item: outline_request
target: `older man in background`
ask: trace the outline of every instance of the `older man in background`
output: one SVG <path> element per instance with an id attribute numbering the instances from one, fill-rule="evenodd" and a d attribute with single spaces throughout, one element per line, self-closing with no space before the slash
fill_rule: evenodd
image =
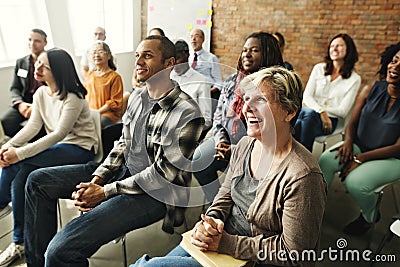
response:
<path id="1" fill-rule="evenodd" d="M 190 34 L 190 42 L 194 52 L 189 58 L 189 63 L 192 68 L 202 74 L 208 77 L 212 80 L 212 83 L 210 91 L 212 98 L 218 100 L 222 86 L 222 80 L 220 66 L 218 58 L 213 54 L 203 49 L 203 44 L 205 40 L 204 32 L 200 29 L 193 29 Z M 212 110 L 214 112 L 216 108 L 217 101 L 213 101 Z"/>

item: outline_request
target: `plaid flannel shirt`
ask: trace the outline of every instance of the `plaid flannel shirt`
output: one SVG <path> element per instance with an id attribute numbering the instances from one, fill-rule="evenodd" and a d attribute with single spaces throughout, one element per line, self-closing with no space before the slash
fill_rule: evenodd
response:
<path id="1" fill-rule="evenodd" d="M 184 202 L 188 200 L 188 189 L 191 179 L 191 160 L 204 125 L 204 121 L 199 108 L 193 99 L 181 90 L 175 82 L 175 88 L 155 104 L 149 116 L 147 126 L 146 148 L 151 164 L 141 172 L 135 173 L 131 176 L 105 185 L 104 189 L 107 198 L 120 194 L 149 194 L 166 204 L 167 210 L 163 225 L 163 230 L 173 234 L 173 227 L 181 225 L 184 218 Z M 126 164 L 126 158 L 129 154 L 128 151 L 135 127 L 136 120 L 142 109 L 142 95 L 147 93 L 146 89 L 134 91 L 130 97 L 127 110 L 122 119 L 124 125 L 121 137 L 105 160 L 93 174 L 103 178 L 106 182 L 116 178 L 123 164 Z"/>

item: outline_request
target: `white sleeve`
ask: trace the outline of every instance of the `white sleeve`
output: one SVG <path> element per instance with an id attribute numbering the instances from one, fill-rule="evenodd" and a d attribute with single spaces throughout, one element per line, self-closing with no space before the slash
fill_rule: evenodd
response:
<path id="1" fill-rule="evenodd" d="M 316 64 L 318 65 L 315 65 L 309 77 L 305 90 L 303 94 L 303 103 L 308 107 L 314 110 L 319 113 L 323 110 L 322 109 L 321 105 L 319 105 L 315 99 L 315 94 L 317 86 L 317 79 L 322 77 L 321 76 L 320 74 L 321 70 L 321 64 Z"/>

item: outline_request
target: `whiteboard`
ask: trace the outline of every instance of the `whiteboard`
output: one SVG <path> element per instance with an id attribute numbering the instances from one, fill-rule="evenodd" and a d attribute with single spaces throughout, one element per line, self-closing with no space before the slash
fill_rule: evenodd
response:
<path id="1" fill-rule="evenodd" d="M 212 14 L 212 0 L 148 0 L 148 19 L 147 23 L 148 27 L 147 32 L 151 29 L 157 27 L 163 29 L 167 37 L 174 43 L 177 39 L 184 39 L 188 44 L 191 49 L 190 40 L 190 31 L 195 28 L 198 28 L 203 30 L 205 34 L 205 40 L 203 44 L 203 49 L 210 51 L 210 40 L 212 24 L 211 18 Z"/>

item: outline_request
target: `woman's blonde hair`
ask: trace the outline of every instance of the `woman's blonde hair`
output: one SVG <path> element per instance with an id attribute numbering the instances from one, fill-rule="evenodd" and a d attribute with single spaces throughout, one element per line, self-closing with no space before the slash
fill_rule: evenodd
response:
<path id="1" fill-rule="evenodd" d="M 291 120 L 291 125 L 294 126 L 301 108 L 302 106 L 302 101 L 303 89 L 302 82 L 298 74 L 283 67 L 277 66 L 265 68 L 245 77 L 240 84 L 240 88 L 243 93 L 250 90 L 261 87 L 265 83 L 271 86 L 274 91 L 275 95 L 275 101 L 279 103 L 282 107 L 282 108 L 291 112 L 295 112 L 296 116 Z"/>

